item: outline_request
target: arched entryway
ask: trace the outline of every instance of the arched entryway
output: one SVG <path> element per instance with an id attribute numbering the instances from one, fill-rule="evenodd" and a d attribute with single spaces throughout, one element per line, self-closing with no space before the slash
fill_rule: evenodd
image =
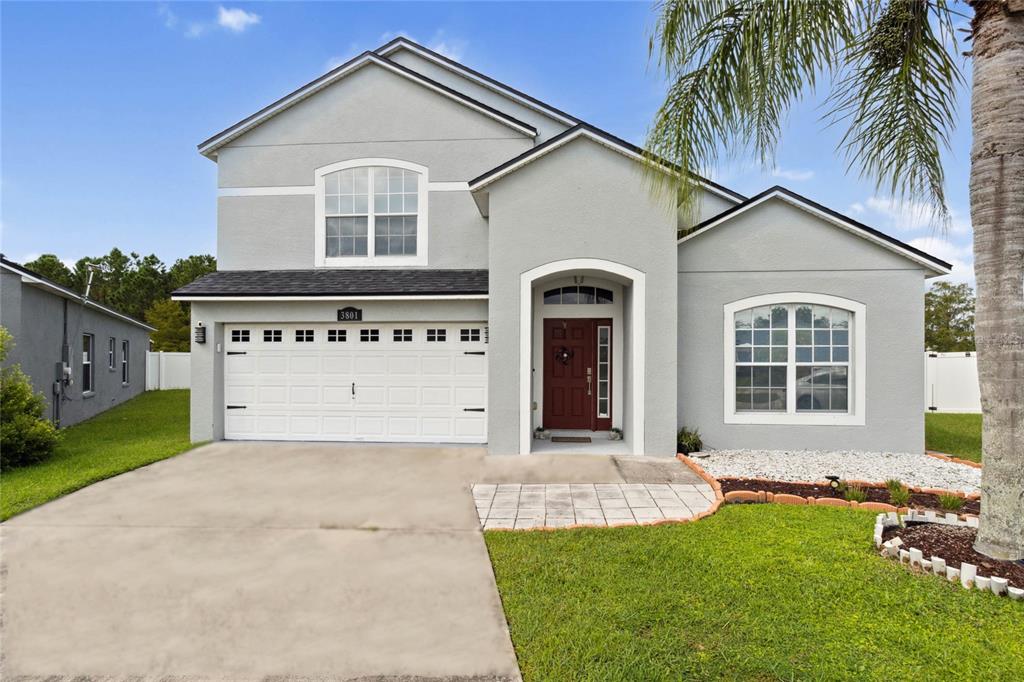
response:
<path id="1" fill-rule="evenodd" d="M 607 289 L 619 291 L 619 306 L 597 306 L 618 311 L 613 320 L 613 313 L 602 313 L 608 320 L 596 319 L 589 328 L 585 323 L 588 318 L 577 308 L 563 315 L 575 322 L 570 326 L 597 330 L 594 339 L 603 342 L 606 324 L 610 331 L 613 325 L 622 365 L 616 373 L 621 383 L 616 407 L 617 423 L 621 425 L 629 453 L 644 454 L 645 354 L 646 307 L 645 274 L 635 268 L 609 260 L 588 258 L 576 258 L 545 263 L 521 274 L 520 305 L 520 366 L 519 371 L 520 393 L 520 452 L 526 454 L 532 452 L 533 430 L 537 424 L 538 386 L 537 372 L 543 372 L 543 336 L 537 326 L 545 321 L 539 314 L 538 301 L 543 302 L 544 293 L 569 284 L 568 289 L 580 297 L 594 295 L 602 282 L 611 282 Z M 568 283 L 587 281 L 582 290 Z"/>

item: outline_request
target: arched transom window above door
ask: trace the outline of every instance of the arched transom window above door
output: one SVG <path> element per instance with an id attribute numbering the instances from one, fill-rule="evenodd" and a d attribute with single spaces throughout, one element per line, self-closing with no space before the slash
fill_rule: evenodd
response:
<path id="1" fill-rule="evenodd" d="M 395 159 L 358 159 L 338 163 L 318 169 L 316 173 L 316 265 L 329 267 L 392 266 L 425 265 L 427 261 L 428 214 L 427 167 Z"/>

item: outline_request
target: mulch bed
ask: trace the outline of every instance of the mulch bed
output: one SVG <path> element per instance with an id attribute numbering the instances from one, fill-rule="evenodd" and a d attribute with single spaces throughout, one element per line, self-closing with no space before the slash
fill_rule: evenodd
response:
<path id="1" fill-rule="evenodd" d="M 977 532 L 975 528 L 926 523 L 917 524 L 911 523 L 905 528 L 893 527 L 886 530 L 882 537 L 886 541 L 898 535 L 903 541 L 902 548 L 916 548 L 921 550 L 925 559 L 935 555 L 946 560 L 948 566 L 958 567 L 963 561 L 977 566 L 977 576 L 995 576 L 1006 578 L 1012 586 L 1024 588 L 1024 563 L 994 560 L 976 552 L 973 548 Z"/>
<path id="2" fill-rule="evenodd" d="M 727 478 L 718 478 L 723 494 L 735 490 L 748 490 L 790 494 L 805 497 L 827 497 L 843 499 L 842 495 L 830 486 L 780 481 L 771 481 L 759 479 Z M 917 509 L 935 510 L 945 514 L 939 503 L 939 497 L 934 493 L 911 493 L 908 506 Z M 864 490 L 867 495 L 867 501 L 889 503 L 889 492 L 885 487 L 877 488 L 865 487 Z M 965 499 L 964 505 L 957 512 L 976 515 L 980 513 L 980 500 Z"/>

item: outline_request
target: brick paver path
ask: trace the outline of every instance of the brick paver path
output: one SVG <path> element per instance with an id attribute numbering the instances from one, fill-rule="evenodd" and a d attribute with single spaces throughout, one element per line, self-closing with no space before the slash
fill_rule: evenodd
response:
<path id="1" fill-rule="evenodd" d="M 477 484 L 471 489 L 483 529 L 526 529 L 577 526 L 605 526 L 634 525 L 669 520 L 686 520 L 710 508 L 714 500 L 714 493 L 710 485 L 672 484 L 615 483 L 611 484 Z"/>

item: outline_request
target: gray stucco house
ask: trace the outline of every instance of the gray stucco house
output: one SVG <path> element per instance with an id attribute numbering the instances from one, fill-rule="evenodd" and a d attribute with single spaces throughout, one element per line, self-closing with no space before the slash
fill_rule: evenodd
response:
<path id="1" fill-rule="evenodd" d="M 532 438 L 538 426 L 584 438 L 616 427 L 625 435 L 607 451 L 671 456 L 678 426 L 697 427 L 711 447 L 923 450 L 923 292 L 925 279 L 950 272 L 949 264 L 779 186 L 749 198 L 703 178 L 699 223 L 691 229 L 671 203 L 651 194 L 641 172 L 642 150 L 570 115 L 402 37 L 342 65 L 200 144 L 199 151 L 218 164 L 218 271 L 175 292 L 190 303 L 199 342 L 192 345 L 192 438 L 485 443 L 492 454 L 524 454 L 557 446 Z"/>
<path id="2" fill-rule="evenodd" d="M 35 390 L 47 399 L 49 418 L 60 426 L 69 426 L 89 418 L 145 391 L 146 354 L 152 327 L 84 297 L 0 255 L 0 324 L 11 333 L 15 344 L 4 364 L 19 365 L 31 379 Z"/>

